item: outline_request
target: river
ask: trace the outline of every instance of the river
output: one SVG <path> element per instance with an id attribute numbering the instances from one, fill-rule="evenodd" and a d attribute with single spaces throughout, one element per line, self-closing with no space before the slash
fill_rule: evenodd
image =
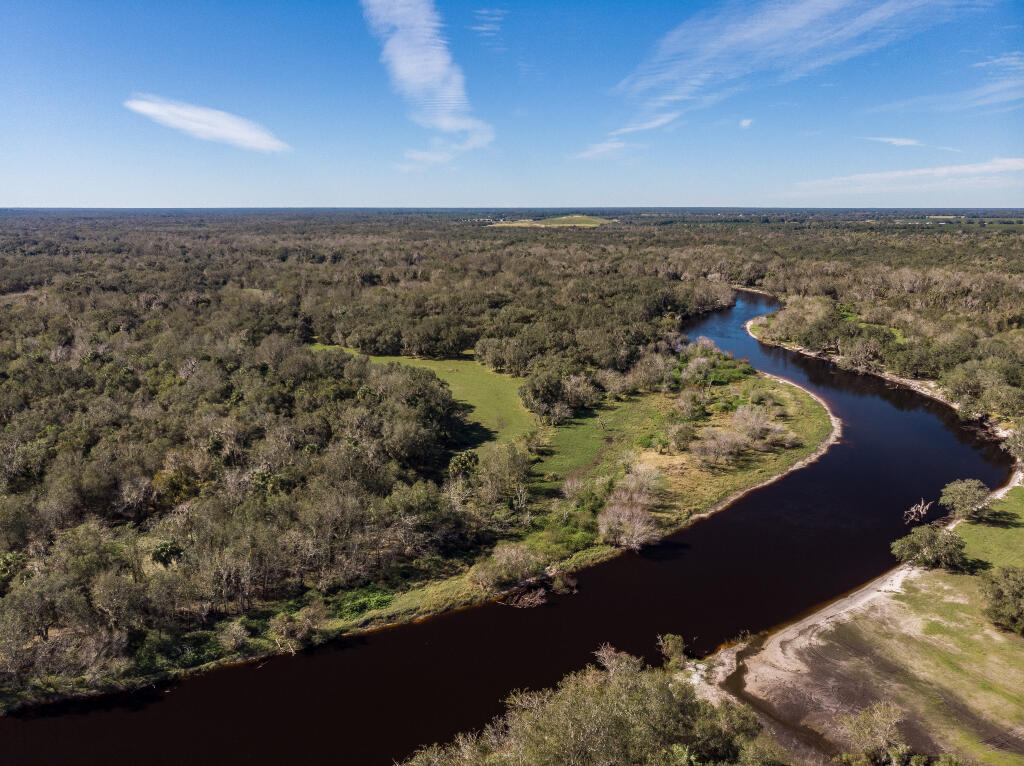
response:
<path id="1" fill-rule="evenodd" d="M 683 635 L 694 652 L 707 653 L 744 631 L 759 632 L 790 620 L 869 581 L 894 565 L 888 543 L 905 533 L 902 512 L 921 498 L 936 499 L 942 486 L 953 479 L 975 477 L 994 488 L 1008 479 L 1011 461 L 995 445 L 959 422 L 951 408 L 873 377 L 842 372 L 825 362 L 757 343 L 743 329 L 744 322 L 777 306 L 767 296 L 741 291 L 734 307 L 696 319 L 687 329 L 692 337 L 704 335 L 763 371 L 788 378 L 822 397 L 844 424 L 843 438 L 818 461 L 744 497 L 723 511 L 634 554 L 627 554 L 579 573 L 579 591 L 532 610 L 495 604 L 461 610 L 420 622 L 348 638 L 310 652 L 216 670 L 165 689 L 50 707 L 0 720 L 0 750 L 5 764 L 284 764 L 322 761 L 345 764 L 388 764 L 426 743 L 447 740 L 458 731 L 479 727 L 502 709 L 501 700 L 513 689 L 551 686 L 567 673 L 586 664 L 602 642 L 656 661 L 655 636 L 669 631 Z"/>

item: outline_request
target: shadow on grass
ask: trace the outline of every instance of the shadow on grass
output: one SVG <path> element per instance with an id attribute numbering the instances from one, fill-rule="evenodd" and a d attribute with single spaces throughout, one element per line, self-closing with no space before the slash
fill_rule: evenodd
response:
<path id="1" fill-rule="evenodd" d="M 1002 510 L 991 510 L 988 514 L 974 522 L 982 525 L 1000 528 L 1021 528 L 1024 524 L 1018 515 L 1008 511 Z"/>
<path id="2" fill-rule="evenodd" d="M 976 575 L 992 569 L 992 564 L 986 560 L 975 558 L 971 558 L 966 561 L 961 571 L 967 574 Z"/>

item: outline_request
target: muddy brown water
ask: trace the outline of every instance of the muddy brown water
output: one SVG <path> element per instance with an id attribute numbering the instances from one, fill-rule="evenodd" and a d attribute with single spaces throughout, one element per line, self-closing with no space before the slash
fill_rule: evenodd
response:
<path id="1" fill-rule="evenodd" d="M 693 338 L 703 334 L 763 371 L 785 377 L 819 394 L 844 422 L 844 437 L 818 461 L 744 497 L 725 510 L 636 554 L 624 555 L 580 573 L 579 592 L 531 610 L 491 604 L 336 642 L 314 651 L 216 670 L 165 689 L 43 708 L 0 720 L 0 759 L 5 764 L 284 764 L 324 760 L 345 764 L 387 764 L 407 756 L 420 745 L 447 740 L 459 731 L 479 727 L 502 710 L 502 701 L 512 689 L 546 687 L 592 660 L 592 654 L 603 642 L 656 661 L 655 636 L 668 631 L 684 635 L 694 653 L 707 653 L 744 631 L 763 632 L 867 582 L 893 566 L 888 543 L 905 532 L 902 511 L 922 497 L 933 500 L 947 481 L 974 476 L 994 488 L 1007 480 L 1011 463 L 995 444 L 959 421 L 951 408 L 873 377 L 846 373 L 825 362 L 758 344 L 743 331 L 745 320 L 776 308 L 773 299 L 742 291 L 734 307 L 698 319 L 687 329 Z"/>

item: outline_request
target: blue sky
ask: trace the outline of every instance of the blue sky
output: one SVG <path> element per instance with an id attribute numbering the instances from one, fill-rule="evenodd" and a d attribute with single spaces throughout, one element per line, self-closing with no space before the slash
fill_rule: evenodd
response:
<path id="1" fill-rule="evenodd" d="M 679 205 L 1024 207 L 1024 3 L 1019 0 L 765 0 L 752 2 L 355 0 L 341 1 L 63 2 L 0 2 L 0 206 L 578 206 Z"/>

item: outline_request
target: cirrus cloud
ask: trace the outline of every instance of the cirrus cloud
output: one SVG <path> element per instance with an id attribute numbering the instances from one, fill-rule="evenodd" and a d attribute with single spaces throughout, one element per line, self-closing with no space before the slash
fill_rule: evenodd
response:
<path id="1" fill-rule="evenodd" d="M 414 107 L 410 118 L 421 126 L 455 138 L 434 137 L 429 150 L 408 150 L 405 154 L 407 163 L 400 167 L 412 169 L 449 161 L 463 152 L 486 146 L 494 139 L 494 130 L 490 125 L 472 116 L 465 88 L 465 78 L 461 68 L 455 63 L 442 32 L 442 19 L 431 0 L 362 0 L 364 14 L 371 29 L 382 43 L 381 57 L 395 90 Z"/>
<path id="2" fill-rule="evenodd" d="M 160 124 L 180 131 L 199 139 L 229 144 L 240 148 L 263 152 L 277 152 L 289 150 L 289 146 L 274 136 L 268 129 L 256 123 L 228 112 L 167 99 L 152 95 L 141 94 L 124 102 L 125 107 Z"/>
<path id="3" fill-rule="evenodd" d="M 887 191 L 915 191 L 938 188 L 973 187 L 1000 183 L 1000 177 L 1010 174 L 1024 173 L 1024 157 L 995 158 L 986 162 L 957 165 L 864 173 L 800 182 L 795 185 L 802 191 L 823 194 L 880 192 Z"/>

